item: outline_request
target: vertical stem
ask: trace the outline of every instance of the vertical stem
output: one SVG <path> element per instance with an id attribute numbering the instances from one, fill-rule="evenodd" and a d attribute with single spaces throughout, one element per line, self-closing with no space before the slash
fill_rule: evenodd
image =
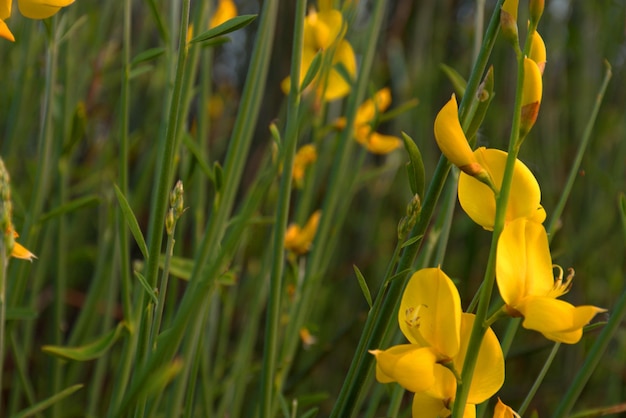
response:
<path id="1" fill-rule="evenodd" d="M 298 118 L 301 94 L 300 81 L 300 71 L 302 56 L 303 33 L 306 5 L 306 0 L 299 0 L 296 5 L 291 68 L 291 85 L 288 99 L 287 120 L 285 140 L 282 148 L 283 160 L 283 169 L 280 184 L 273 235 L 272 268 L 270 278 L 270 289 L 266 322 L 266 335 L 264 343 L 264 348 L 260 395 L 260 416 L 268 417 L 272 416 L 272 403 L 274 395 L 274 386 L 276 366 L 276 355 L 278 351 L 278 338 L 280 310 L 280 304 L 283 286 L 284 246 L 285 233 L 288 217 L 292 183 L 293 161 L 298 138 L 299 124 Z"/>

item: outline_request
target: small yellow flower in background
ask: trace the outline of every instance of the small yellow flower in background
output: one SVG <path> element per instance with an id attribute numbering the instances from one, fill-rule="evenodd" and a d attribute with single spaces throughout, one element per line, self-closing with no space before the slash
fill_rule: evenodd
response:
<path id="1" fill-rule="evenodd" d="M 505 311 L 513 316 L 524 316 L 522 325 L 526 328 L 540 332 L 550 340 L 571 344 L 578 342 L 582 336 L 582 329 L 597 314 L 606 310 L 592 306 L 581 306 L 577 307 L 556 298 L 568 292 L 573 278 L 573 269 L 564 281 L 562 268 L 552 265 L 547 234 L 543 226 L 536 222 L 522 218 L 506 224 L 498 242 L 496 264 L 496 279 L 502 298 L 506 304 Z M 558 278 L 554 278 L 554 267 L 559 270 Z"/>
<path id="2" fill-rule="evenodd" d="M 441 151 L 451 163 L 455 165 L 466 174 L 474 177 L 483 178 L 488 175 L 485 169 L 480 164 L 471 149 L 461 126 L 458 116 L 458 105 L 454 93 L 451 98 L 444 106 L 437 115 L 434 124 L 434 132 L 437 144 Z"/>
<path id="3" fill-rule="evenodd" d="M 347 29 L 341 11 L 330 8 L 328 4 L 320 2 L 320 12 L 316 12 L 315 7 L 310 9 L 305 19 L 302 58 L 299 83 L 301 84 L 318 51 L 323 54 L 322 61 L 327 66 L 319 71 L 309 87 L 315 90 L 317 97 L 326 101 L 336 100 L 345 97 L 350 91 L 351 85 L 340 73 L 336 68 L 341 65 L 352 78 L 356 73 L 356 58 L 350 43 L 343 38 Z M 289 92 L 291 80 L 289 76 L 280 84 L 285 95 Z"/>
<path id="4" fill-rule="evenodd" d="M 540 203 L 541 195 L 539 184 L 530 170 L 518 159 L 515 164 L 509 199 L 504 222 L 510 222 L 518 218 L 528 218 L 540 223 L 545 220 L 545 211 Z M 478 180 L 462 172 L 459 179 L 458 194 L 460 205 L 472 220 L 487 230 L 493 230 L 496 210 L 496 199 L 492 189 Z M 506 152 L 500 150 L 481 147 L 473 151 L 478 163 L 487 170 L 498 190 L 502 183 L 507 156 Z"/>
<path id="5" fill-rule="evenodd" d="M 406 389 L 415 393 L 413 404 L 413 417 L 431 418 L 450 415 L 449 407 L 455 396 L 457 381 L 452 369 L 458 372 L 462 369 L 475 316 L 472 314 L 462 313 L 458 291 L 448 276 L 439 268 L 421 269 L 412 276 L 404 292 L 398 316 L 400 328 L 410 343 L 392 347 L 386 350 L 374 350 L 370 351 L 376 358 L 376 379 L 382 383 L 397 382 Z M 470 387 L 465 416 L 469 417 L 475 414 L 475 405 L 489 398 L 501 387 L 504 380 L 504 360 L 500 344 L 492 330 L 488 328 L 479 351 L 475 372 Z"/>
<path id="6" fill-rule="evenodd" d="M 400 147 L 402 143 L 401 139 L 395 136 L 381 134 L 374 131 L 374 125 L 376 124 L 378 117 L 388 109 L 391 103 L 391 93 L 389 88 L 384 88 L 375 93 L 374 97 L 367 100 L 359 107 L 355 120 L 354 132 L 354 136 L 357 142 L 364 146 L 370 152 L 377 154 L 387 154 Z M 339 128 L 344 128 L 346 121 L 343 117 L 338 119 L 335 125 Z"/>
<path id="7" fill-rule="evenodd" d="M 14 243 L 11 254 L 12 257 L 20 259 L 24 259 L 30 261 L 37 258 L 36 256 L 27 249 L 15 241 Z M 19 236 L 17 232 L 13 231 L 13 237 L 16 238 Z"/>
<path id="8" fill-rule="evenodd" d="M 30 19 L 39 20 L 45 19 L 50 17 L 57 13 L 62 8 L 68 6 L 74 2 L 74 0 L 18 0 L 18 7 L 22 15 Z M 4 21 L 9 18 L 11 14 L 12 0 L 0 0 L 0 36 L 11 41 L 16 41 L 10 30 Z"/>
<path id="9" fill-rule="evenodd" d="M 494 411 L 493 418 L 520 418 L 520 416 L 511 408 L 505 404 L 498 397 L 498 402 L 495 407 Z"/>
<path id="10" fill-rule="evenodd" d="M 291 224 L 288 228 L 285 234 L 285 248 L 289 251 L 291 251 L 299 255 L 305 254 L 309 251 L 316 233 L 321 215 L 321 211 L 319 210 L 313 213 L 303 228 L 295 224 Z"/>
<path id="11" fill-rule="evenodd" d="M 547 59 L 547 53 L 545 44 L 543 39 L 537 31 L 534 31 L 531 35 L 531 41 L 529 54 L 529 58 L 535 62 L 539 68 L 541 74 L 545 73 L 544 72 Z"/>
<path id="12" fill-rule="evenodd" d="M 293 168 L 292 175 L 293 180 L 296 187 L 302 187 L 303 181 L 306 173 L 306 169 L 317 160 L 317 154 L 316 147 L 311 144 L 306 144 L 299 149 L 296 154 L 294 158 Z"/>
<path id="13" fill-rule="evenodd" d="M 233 0 L 219 0 L 217 7 L 210 21 L 209 26 L 210 29 L 215 27 L 237 16 L 238 12 L 237 8 Z"/>
<path id="14" fill-rule="evenodd" d="M 309 329 L 307 328 L 301 328 L 299 332 L 299 335 L 301 339 L 304 349 L 308 349 L 309 348 L 313 345 L 317 343 L 317 338 L 313 335 L 311 333 Z"/>

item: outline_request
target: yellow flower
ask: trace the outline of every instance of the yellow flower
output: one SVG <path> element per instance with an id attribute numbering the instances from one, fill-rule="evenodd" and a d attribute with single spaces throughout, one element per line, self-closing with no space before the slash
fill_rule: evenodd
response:
<path id="1" fill-rule="evenodd" d="M 377 361 L 376 372 L 377 380 L 382 383 L 397 382 L 406 389 L 415 393 L 413 404 L 413 416 L 426 418 L 450 415 L 449 407 L 455 396 L 457 382 L 454 371 L 462 370 L 475 315 L 461 312 L 459 293 L 450 278 L 439 268 L 421 269 L 413 275 L 404 291 L 398 316 L 401 330 L 410 343 L 392 347 L 386 350 L 371 350 Z M 475 372 L 470 387 L 465 417 L 470 417 L 475 415 L 475 405 L 491 397 L 501 386 L 504 380 L 504 361 L 499 342 L 492 330 L 488 328 L 479 351 Z"/>
<path id="2" fill-rule="evenodd" d="M 209 28 L 213 28 L 237 16 L 237 8 L 235 4 L 232 0 L 219 0 L 217 7 L 211 19 L 209 24 Z"/>
<path id="3" fill-rule="evenodd" d="M 38 20 L 49 18 L 58 12 L 62 7 L 66 7 L 74 2 L 74 0 L 18 0 L 18 7 L 22 15 L 28 18 Z M 4 21 L 11 16 L 11 6 L 12 0 L 0 0 L 0 36 L 13 42 L 15 39 L 9 28 Z"/>
<path id="4" fill-rule="evenodd" d="M 15 241 L 11 252 L 11 256 L 15 258 L 31 261 L 37 257 L 23 246 L 16 242 Z M 17 232 L 13 231 L 13 237 L 16 238 L 19 236 Z"/>
<path id="5" fill-rule="evenodd" d="M 509 199 L 505 217 L 505 223 L 518 218 L 529 218 L 542 223 L 546 215 L 540 204 L 541 192 L 537 181 L 532 173 L 521 161 L 517 160 L 515 164 Z M 472 220 L 487 230 L 492 230 L 495 218 L 496 206 L 494 191 L 474 177 L 461 173 L 458 186 L 458 197 L 461 206 Z M 489 174 L 499 191 L 501 185 L 508 153 L 495 149 L 488 149 L 481 147 L 473 151 L 478 162 Z"/>
<path id="6" fill-rule="evenodd" d="M 354 129 L 354 134 L 355 140 L 366 148 L 370 152 L 377 154 L 387 154 L 399 147 L 402 143 L 400 138 L 394 136 L 381 134 L 374 131 L 374 126 L 377 122 L 378 117 L 388 109 L 392 100 L 389 88 L 384 88 L 375 93 L 374 97 L 367 100 L 359 107 L 355 120 Z M 344 127 L 346 122 L 344 117 L 337 119 L 336 126 L 340 128 Z"/>
<path id="7" fill-rule="evenodd" d="M 285 248 L 288 250 L 300 255 L 306 254 L 310 248 L 316 233 L 321 215 L 321 211 L 319 210 L 313 213 L 303 228 L 295 224 L 291 224 L 288 228 L 285 234 Z"/>
<path id="8" fill-rule="evenodd" d="M 339 99 L 347 95 L 351 88 L 350 84 L 340 73 L 336 68 L 341 65 L 352 78 L 356 73 L 356 59 L 353 49 L 349 42 L 343 39 L 346 29 L 342 14 L 339 10 L 323 8 L 319 13 L 312 7 L 304 20 L 304 36 L 299 83 L 302 83 L 317 53 L 321 53 L 323 65 L 309 87 L 315 91 L 318 98 L 328 101 Z M 290 88 L 290 77 L 286 77 L 281 84 L 282 91 L 287 94 Z"/>
<path id="9" fill-rule="evenodd" d="M 303 182 L 307 167 L 315 162 L 317 158 L 317 152 L 315 146 L 311 144 L 306 144 L 299 149 L 296 154 L 294 158 L 293 168 L 292 175 L 293 180 L 296 187 L 301 187 Z"/>
<path id="10" fill-rule="evenodd" d="M 498 402 L 495 407 L 494 411 L 493 418 L 520 418 L 520 416 L 511 408 L 505 404 L 498 397 Z"/>
<path id="11" fill-rule="evenodd" d="M 568 292 L 573 278 L 573 269 L 564 281 L 563 272 L 560 266 L 553 266 L 546 231 L 542 225 L 531 220 L 521 218 L 506 224 L 498 242 L 496 264 L 496 277 L 501 296 L 506 304 L 505 310 L 512 316 L 524 316 L 522 325 L 526 328 L 540 332 L 550 340 L 571 344 L 578 342 L 582 335 L 582 329 L 597 314 L 606 310 L 592 306 L 581 306 L 577 307 L 556 298 Z M 553 272 L 555 267 L 560 271 L 555 281 Z"/>
<path id="12" fill-rule="evenodd" d="M 453 93 L 451 98 L 444 106 L 437 115 L 434 124 L 434 132 L 437 144 L 441 151 L 451 163 L 455 165 L 464 172 L 473 177 L 479 176 L 484 176 L 485 170 L 479 163 L 471 149 L 461 126 L 458 116 L 458 106 L 455 95 Z"/>

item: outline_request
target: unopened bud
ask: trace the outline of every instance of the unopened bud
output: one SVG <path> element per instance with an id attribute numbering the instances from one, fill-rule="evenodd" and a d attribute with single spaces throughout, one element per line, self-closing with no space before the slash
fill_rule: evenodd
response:
<path id="1" fill-rule="evenodd" d="M 536 26 L 540 19 L 543 13 L 545 4 L 545 0 L 530 0 L 529 8 L 531 24 L 536 27 Z"/>
<path id="2" fill-rule="evenodd" d="M 165 220 L 165 224 L 167 235 L 171 236 L 173 234 L 174 228 L 176 221 L 174 214 L 174 211 L 171 207 L 167 212 Z"/>
<path id="3" fill-rule="evenodd" d="M 517 17 L 518 13 L 518 0 L 505 0 L 501 10 L 500 17 L 500 24 L 504 37 L 511 43 L 516 46 L 518 46 L 519 39 L 518 36 Z"/>
<path id="4" fill-rule="evenodd" d="M 174 210 L 174 216 L 177 220 L 181 216 L 184 211 L 184 194 L 183 183 L 179 179 L 175 186 L 170 195 L 170 205 Z"/>
<path id="5" fill-rule="evenodd" d="M 522 103 L 520 125 L 520 138 L 522 139 L 526 136 L 533 126 L 537 118 L 542 97 L 542 79 L 540 70 L 535 61 L 528 58 L 524 58 L 524 81 L 522 93 Z"/>

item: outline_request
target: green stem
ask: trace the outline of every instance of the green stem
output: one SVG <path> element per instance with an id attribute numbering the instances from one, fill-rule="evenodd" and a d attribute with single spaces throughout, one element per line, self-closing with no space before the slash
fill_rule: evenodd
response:
<path id="1" fill-rule="evenodd" d="M 331 416 L 336 418 L 354 416 L 358 407 L 358 400 L 362 395 L 364 384 L 372 373 L 373 365 L 373 357 L 366 351 L 380 346 L 388 333 L 389 326 L 398 308 L 400 297 L 405 285 L 408 275 L 389 282 L 387 277 L 381 289 L 378 294 L 368 316 L 352 362 Z M 467 110 L 471 101 L 475 99 L 475 95 L 485 69 L 499 30 L 499 10 L 504 0 L 499 0 L 496 6 L 497 13 L 493 14 L 485 35 L 482 47 L 467 84 L 466 92 L 460 104 L 460 119 L 463 126 L 467 126 L 470 122 L 467 117 Z M 410 235 L 410 239 L 424 234 L 430 222 L 433 212 L 442 190 L 450 167 L 449 162 L 442 156 L 439 161 L 423 202 L 420 218 Z M 397 273 L 410 269 L 419 250 L 421 244 L 417 242 L 404 248 L 396 270 Z"/>
<path id="2" fill-rule="evenodd" d="M 5 338 L 6 305 L 6 277 L 8 261 L 8 257 L 5 245 L 4 237 L 2 237 L 0 244 L 0 382 L 2 382 L 4 366 Z M 2 392 L 0 389 L 0 405 L 2 405 Z"/>
<path id="3" fill-rule="evenodd" d="M 553 347 L 541 370 L 523 402 L 517 411 L 520 416 L 523 416 L 531 401 L 536 393 L 556 355 L 561 344 L 562 343 L 556 342 Z"/>
<path id="4" fill-rule="evenodd" d="M 288 98 L 287 121 L 285 139 L 282 149 L 283 159 L 283 168 L 277 205 L 273 234 L 272 268 L 270 278 L 270 288 L 266 320 L 266 333 L 265 337 L 261 378 L 259 415 L 266 417 L 271 417 L 275 387 L 276 355 L 278 351 L 278 337 L 280 326 L 280 304 L 283 290 L 284 246 L 285 234 L 288 218 L 291 193 L 294 156 L 299 134 L 299 112 L 301 96 L 300 87 L 300 77 L 304 31 L 304 24 L 306 9 L 306 0 L 299 0 L 296 5 L 290 77 L 292 81 Z"/>
<path id="5" fill-rule="evenodd" d="M 149 378 L 150 372 L 172 358 L 180 344 L 190 323 L 204 320 L 198 315 L 215 283 L 215 278 L 220 265 L 219 261 L 225 256 L 225 249 L 236 244 L 238 237 L 234 230 L 223 243 L 222 242 L 242 175 L 263 96 L 273 42 L 278 4 L 278 0 L 267 0 L 263 4 L 257 38 L 247 78 L 224 166 L 224 184 L 220 194 L 220 203 L 212 214 L 207 227 L 202 245 L 195 257 L 195 263 L 189 283 L 167 336 L 136 374 L 130 389 L 126 394 L 125 401 L 129 400 Z M 123 402 L 115 411 L 122 409 L 127 405 Z M 202 270 L 208 266 L 208 273 Z M 243 226 L 238 225 L 242 231 Z"/>

